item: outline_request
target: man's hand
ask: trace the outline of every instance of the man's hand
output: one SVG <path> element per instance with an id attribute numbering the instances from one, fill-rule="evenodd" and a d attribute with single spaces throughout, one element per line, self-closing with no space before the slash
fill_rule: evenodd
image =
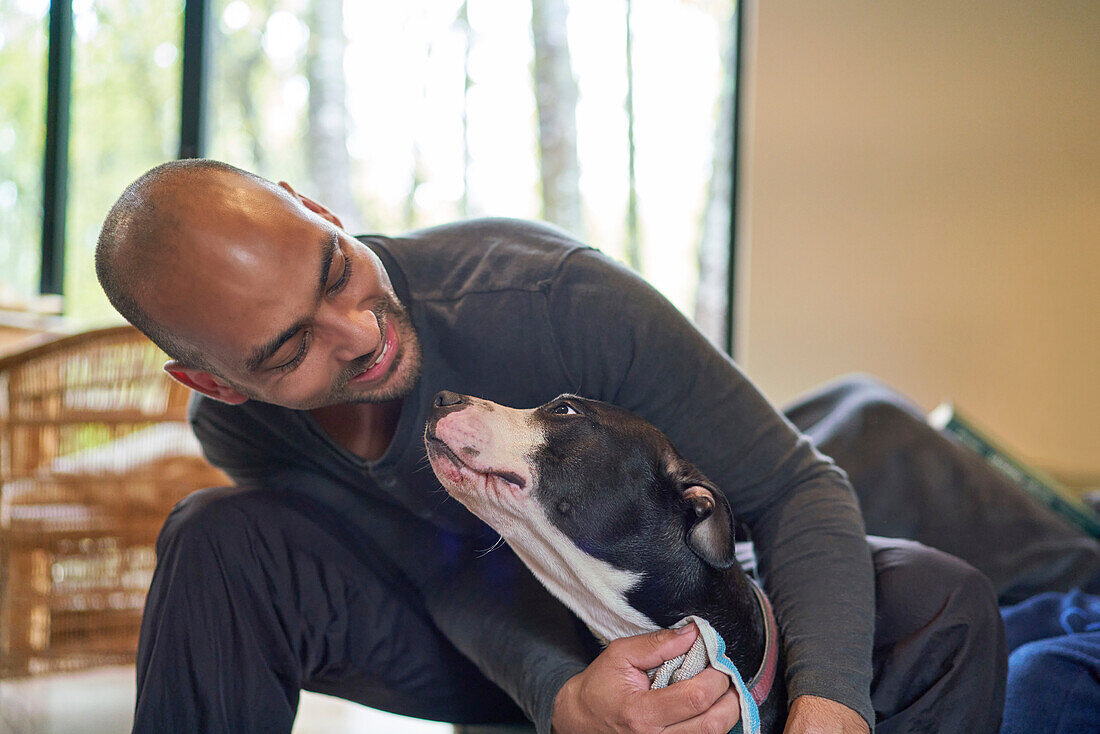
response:
<path id="1" fill-rule="evenodd" d="M 797 697 L 790 706 L 784 734 L 867 734 L 869 730 L 868 724 L 858 713 L 844 705 L 821 697 L 805 695 Z"/>
<path id="2" fill-rule="evenodd" d="M 739 700 L 726 675 L 710 668 L 689 680 L 676 683 L 664 689 L 650 690 L 646 671 L 687 652 L 699 634 L 694 624 L 675 630 L 664 630 L 613 641 L 586 669 L 566 682 L 556 697 L 552 717 L 552 729 L 557 734 L 575 734 L 667 732 L 671 734 L 703 733 L 726 734 L 740 718 Z"/>

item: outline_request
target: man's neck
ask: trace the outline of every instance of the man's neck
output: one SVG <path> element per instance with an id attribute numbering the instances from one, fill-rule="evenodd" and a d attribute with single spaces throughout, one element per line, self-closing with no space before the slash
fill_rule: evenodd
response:
<path id="1" fill-rule="evenodd" d="M 337 443 L 364 459 L 377 460 L 384 454 L 393 439 L 400 414 L 402 399 L 379 403 L 353 403 L 321 407 L 310 412 L 329 436 Z"/>

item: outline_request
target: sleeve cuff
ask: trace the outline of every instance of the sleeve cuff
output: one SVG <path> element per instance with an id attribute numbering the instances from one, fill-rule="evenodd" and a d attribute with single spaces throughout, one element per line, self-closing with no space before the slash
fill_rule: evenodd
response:
<path id="1" fill-rule="evenodd" d="M 556 697 L 565 682 L 575 675 L 584 670 L 584 666 L 578 665 L 565 665 L 545 676 L 545 681 L 533 703 L 533 710 L 528 712 L 534 723 L 538 734 L 551 734 L 553 709 Z"/>
<path id="2" fill-rule="evenodd" d="M 868 725 L 869 731 L 873 733 L 875 729 L 875 716 L 869 690 L 865 687 L 853 686 L 841 676 L 829 678 L 814 676 L 809 680 L 803 679 L 797 682 L 788 681 L 788 707 L 798 696 L 809 695 L 831 700 L 848 707 L 860 715 Z"/>

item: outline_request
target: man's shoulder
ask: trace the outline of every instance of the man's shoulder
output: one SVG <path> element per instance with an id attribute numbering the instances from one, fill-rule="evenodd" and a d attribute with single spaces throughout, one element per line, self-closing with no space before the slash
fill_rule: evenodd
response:
<path id="1" fill-rule="evenodd" d="M 258 438 L 263 426 L 286 423 L 286 415 L 290 409 L 256 400 L 250 400 L 238 405 L 231 405 L 196 392 L 189 395 L 188 420 L 199 437 L 201 442 L 207 434 L 225 439 L 231 434 L 242 433 L 250 433 L 254 438 Z"/>
<path id="2" fill-rule="evenodd" d="M 484 218 L 453 223 L 416 231 L 395 238 L 363 237 L 390 255 L 402 271 L 411 295 L 418 299 L 451 299 L 474 293 L 486 293 L 505 290 L 536 290 L 555 277 L 565 261 L 574 252 L 590 249 L 559 228 L 543 223 L 503 218 Z"/>

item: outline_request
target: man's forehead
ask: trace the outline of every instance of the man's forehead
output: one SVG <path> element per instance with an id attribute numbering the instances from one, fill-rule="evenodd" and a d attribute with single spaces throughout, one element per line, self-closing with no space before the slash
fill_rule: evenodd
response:
<path id="1" fill-rule="evenodd" d="M 334 228 L 302 218 L 268 219 L 254 217 L 221 215 L 179 232 L 177 247 L 158 265 L 146 288 L 147 304 L 152 316 L 200 345 L 208 343 L 226 358 L 242 364 L 258 342 L 270 337 L 269 328 L 295 321 L 307 309 L 315 293 L 320 265 L 335 237 Z"/>
<path id="2" fill-rule="evenodd" d="M 181 171 L 177 175 L 166 177 L 158 183 L 157 187 L 163 194 L 179 197 L 184 200 L 191 196 L 199 197 L 210 194 L 225 196 L 236 193 L 246 196 L 270 196 L 284 199 L 285 190 L 265 179 L 242 172 L 213 169 L 201 169 L 192 171 Z"/>
<path id="3" fill-rule="evenodd" d="M 187 268 L 201 272 L 204 262 L 212 268 L 233 267 L 248 269 L 264 265 L 268 261 L 284 262 L 289 258 L 292 264 L 317 257 L 316 240 L 327 227 L 325 222 L 276 195 L 266 191 L 229 189 L 223 192 L 209 192 L 202 198 L 197 198 L 181 220 L 177 230 L 169 235 L 173 241 L 174 258 Z"/>
<path id="4" fill-rule="evenodd" d="M 224 175 L 218 178 L 209 178 L 185 187 L 177 194 L 181 208 L 186 212 L 188 220 L 193 222 L 214 224 L 245 218 L 278 216 L 309 219 L 309 212 L 279 187 L 273 187 L 238 176 Z"/>

